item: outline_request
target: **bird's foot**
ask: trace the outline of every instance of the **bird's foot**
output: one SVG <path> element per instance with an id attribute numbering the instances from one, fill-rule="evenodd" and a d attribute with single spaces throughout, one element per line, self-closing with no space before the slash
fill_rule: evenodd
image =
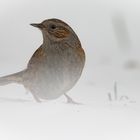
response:
<path id="1" fill-rule="evenodd" d="M 71 104 L 80 105 L 84 105 L 81 103 L 79 103 L 75 101 L 70 97 L 66 94 L 64 94 L 67 99 L 67 104 Z"/>
<path id="2" fill-rule="evenodd" d="M 41 103 L 42 101 L 40 99 L 36 98 L 35 99 L 37 103 Z"/>

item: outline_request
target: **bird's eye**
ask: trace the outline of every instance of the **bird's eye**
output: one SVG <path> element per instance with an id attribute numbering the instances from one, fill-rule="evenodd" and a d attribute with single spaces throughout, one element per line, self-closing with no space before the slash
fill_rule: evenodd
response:
<path id="1" fill-rule="evenodd" d="M 54 30 L 55 28 L 56 30 L 56 25 L 53 24 L 49 27 Z"/>

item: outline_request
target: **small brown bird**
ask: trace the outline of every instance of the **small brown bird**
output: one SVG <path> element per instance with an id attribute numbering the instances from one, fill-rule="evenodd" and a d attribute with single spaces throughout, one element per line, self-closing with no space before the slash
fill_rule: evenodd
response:
<path id="1" fill-rule="evenodd" d="M 81 46 L 81 44 L 77 36 L 71 27 L 67 24 L 61 20 L 57 19 L 49 19 L 37 24 L 31 24 L 31 25 L 40 29 L 43 35 L 43 43 L 35 52 L 29 61 L 29 62 L 26 69 L 17 73 L 6 76 L 0 78 L 0 86 L 12 83 L 15 83 L 22 84 L 25 88 L 26 89 L 31 92 L 36 101 L 40 102 L 42 98 L 43 99 L 49 100 L 51 99 L 55 99 L 61 96 L 61 95 L 65 95 L 69 103 L 76 103 L 65 93 L 68 91 L 74 86 L 80 77 L 85 63 L 85 55 L 84 51 Z"/>

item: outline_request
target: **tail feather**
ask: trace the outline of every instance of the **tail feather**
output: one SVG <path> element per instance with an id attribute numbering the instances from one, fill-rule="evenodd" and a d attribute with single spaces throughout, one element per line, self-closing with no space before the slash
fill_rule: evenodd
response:
<path id="1" fill-rule="evenodd" d="M 0 77 L 0 86 L 1 86 L 5 85 L 15 82 L 11 80 L 7 77 Z"/>
<path id="2" fill-rule="evenodd" d="M 23 71 L 13 74 L 1 77 L 0 78 L 0 86 L 1 86 L 13 83 L 22 83 L 22 79 Z"/>

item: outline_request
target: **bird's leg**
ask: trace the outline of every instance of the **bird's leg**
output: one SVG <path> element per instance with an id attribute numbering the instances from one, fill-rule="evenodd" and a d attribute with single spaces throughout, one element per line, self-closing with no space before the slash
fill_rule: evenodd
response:
<path id="1" fill-rule="evenodd" d="M 25 94 L 28 94 L 29 92 L 30 91 L 26 89 Z"/>
<path id="2" fill-rule="evenodd" d="M 70 104 L 75 104 L 79 105 L 82 104 L 74 101 L 73 100 L 73 99 L 65 93 L 64 95 L 67 99 L 67 103 Z"/>
<path id="3" fill-rule="evenodd" d="M 33 97 L 36 101 L 36 102 L 40 103 L 41 101 L 36 95 L 32 93 Z M 28 94 L 30 91 L 26 88 L 25 87 L 26 92 L 24 93 Z"/>
<path id="4" fill-rule="evenodd" d="M 41 103 L 41 100 L 34 94 L 32 94 L 34 98 L 36 101 L 36 102 Z"/>

